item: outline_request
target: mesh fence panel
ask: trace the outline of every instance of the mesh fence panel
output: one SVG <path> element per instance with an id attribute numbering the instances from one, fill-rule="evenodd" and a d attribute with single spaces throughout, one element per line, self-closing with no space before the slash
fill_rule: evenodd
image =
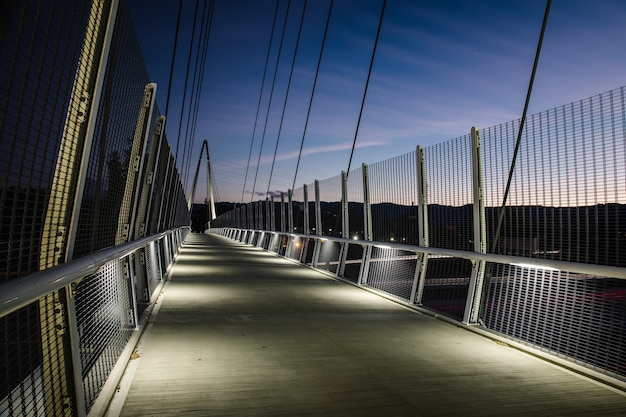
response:
<path id="1" fill-rule="evenodd" d="M 304 233 L 304 188 L 302 187 L 292 191 L 292 204 L 293 226 L 293 230 L 288 231 L 291 233 Z"/>
<path id="2" fill-rule="evenodd" d="M 110 372 L 133 332 L 135 325 L 132 315 L 131 297 L 129 291 L 129 277 L 127 261 L 114 261 L 102 267 L 99 272 L 87 277 L 76 288 L 76 310 L 80 340 L 80 352 L 82 367 L 82 373 L 86 404 L 89 409 L 107 379 Z"/>
<path id="3" fill-rule="evenodd" d="M 624 139 L 626 119 L 625 92 L 624 87 L 528 117 L 524 130 L 503 222 L 494 253 L 504 253 L 576 262 L 620 266 L 626 266 L 626 172 L 624 166 L 626 159 L 626 143 Z M 489 236 L 489 250 L 492 251 L 512 153 L 519 126 L 519 120 L 483 130 L 481 134 L 484 153 L 485 205 L 490 207 L 487 211 L 487 224 Z"/>
<path id="4" fill-rule="evenodd" d="M 493 274 L 486 299 L 484 321 L 487 327 L 515 338 L 519 340 L 621 375 L 626 375 L 626 283 L 622 280 L 511 265 L 495 264 L 491 266 Z"/>
<path id="5" fill-rule="evenodd" d="M 364 233 L 364 209 L 363 172 L 361 167 L 350 172 L 347 181 L 348 205 L 349 226 L 348 235 L 351 238 L 356 240 L 365 238 Z"/>
<path id="6" fill-rule="evenodd" d="M 347 250 L 346 259 L 343 274 L 342 276 L 352 282 L 357 282 L 359 277 L 360 272 L 362 265 L 364 248 L 360 245 L 356 244 L 349 244 Z"/>
<path id="7" fill-rule="evenodd" d="M 367 285 L 374 288 L 384 291 L 406 301 L 410 299 L 417 261 L 415 253 L 393 249 L 374 247 L 372 253 L 367 280 Z"/>
<path id="8" fill-rule="evenodd" d="M 320 200 L 322 228 L 322 235 L 327 236 L 341 236 L 341 185 L 342 183 L 341 176 L 336 176 L 328 179 L 319 181 Z"/>
<path id="9" fill-rule="evenodd" d="M 124 186 L 129 164 L 129 151 L 145 86 L 149 80 L 126 4 L 121 0 L 104 77 L 100 102 L 92 104 L 110 1 L 29 1 L 4 3 L 0 7 L 0 173 L 0 283 L 65 261 L 66 256 L 76 258 L 114 244 Z M 68 296 L 61 290 L 0 319 L 0 415 L 72 415 L 77 407 L 73 397 L 71 351 L 66 310 Z M 83 280 L 76 288 L 77 323 L 87 409 L 91 407 L 134 327 L 122 320 L 132 302 L 127 282 L 122 282 L 118 266 L 108 268 Z M 152 204 L 151 231 L 189 223 L 184 193 L 177 172 L 173 171 L 173 182 L 165 188 L 165 172 L 160 172 L 155 187 L 172 202 L 167 213 L 157 204 Z M 79 218 L 71 219 L 80 164 L 87 164 L 86 177 Z M 145 265 L 137 253 L 133 277 L 141 295 L 148 286 Z M 94 122 L 93 144 L 89 161 L 80 161 L 87 132 L 87 122 Z M 78 224 L 73 254 L 67 253 L 69 229 L 74 219 Z M 159 265 L 162 272 L 176 249 L 168 245 L 168 262 Z M 162 262 L 165 257 L 152 253 L 150 264 Z M 93 104 L 98 104 L 98 113 L 91 118 L 89 110 Z M 170 161 L 169 152 L 164 152 L 159 161 Z M 152 137 L 153 123 L 148 128 L 148 138 Z M 156 106 L 152 115 L 154 121 L 159 113 Z M 123 316 L 114 311 L 117 307 L 124 310 Z"/>
<path id="10" fill-rule="evenodd" d="M 372 222 L 373 228 L 372 232 L 374 241 L 403 243 L 416 245 L 419 243 L 417 217 L 417 181 L 416 158 L 415 151 L 373 164 L 369 165 L 369 178 Z"/>
<path id="11" fill-rule="evenodd" d="M 473 198 L 471 150 L 471 137 L 466 135 L 425 149 L 426 177 L 428 193 L 428 205 L 429 239 L 430 246 L 450 249 L 473 250 L 473 219 L 472 214 Z"/>
<path id="12" fill-rule="evenodd" d="M 25 1 L 21 2 L 4 2 L 0 16 L 0 96 L 0 162 L 2 168 L 0 176 L 0 212 L 2 219 L 0 230 L 0 280 L 4 281 L 39 270 L 41 238 L 50 192 L 74 82 L 75 73 L 83 42 L 83 34 L 87 25 L 90 7 L 89 2 L 67 1 L 57 4 L 46 1 Z"/>

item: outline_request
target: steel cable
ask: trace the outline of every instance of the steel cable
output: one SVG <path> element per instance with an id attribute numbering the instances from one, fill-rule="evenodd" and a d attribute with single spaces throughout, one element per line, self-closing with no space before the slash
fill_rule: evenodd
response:
<path id="1" fill-rule="evenodd" d="M 296 166 L 294 176 L 292 187 L 291 190 L 295 189 L 295 185 L 300 163 L 306 134 L 309 120 L 318 77 L 325 44 L 331 16 L 333 5 L 333 0 L 331 0 L 327 17 L 326 23 L 319 55 L 311 94 L 309 103 L 302 137 L 299 152 Z"/>
<path id="2" fill-rule="evenodd" d="M 302 30 L 306 9 L 307 4 L 307 0 L 304 0 L 300 24 L 295 46 L 287 87 L 278 132 L 269 178 L 268 181 L 268 185 L 266 195 L 268 199 L 270 190 L 272 177 L 275 165 L 276 158 L 285 114 L 288 99 L 295 65 L 298 49 L 301 37 Z"/>
<path id="3" fill-rule="evenodd" d="M 242 192 L 241 203 L 243 202 L 247 180 L 250 164 L 254 142 L 254 138 L 260 110 L 264 88 L 267 70 L 269 62 L 270 55 L 276 23 L 276 22 L 280 0 L 276 2 L 276 4 L 268 49 L 266 56 L 266 60 L 263 74 L 261 87 L 258 101 L 256 114 L 251 142 L 245 176 L 244 177 L 244 183 L 242 188 Z"/>

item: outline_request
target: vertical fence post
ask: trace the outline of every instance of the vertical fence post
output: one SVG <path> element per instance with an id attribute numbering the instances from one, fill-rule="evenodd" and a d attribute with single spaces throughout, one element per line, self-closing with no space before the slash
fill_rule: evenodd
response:
<path id="1" fill-rule="evenodd" d="M 288 189 L 288 205 L 287 210 L 288 216 L 288 232 L 287 245 L 284 256 L 286 257 L 290 257 L 294 238 L 290 235 L 294 233 L 293 209 L 293 190 Z"/>
<path id="2" fill-rule="evenodd" d="M 57 159 L 42 232 L 39 263 L 42 270 L 72 259 L 91 150 L 111 43 L 117 15 L 118 1 L 112 0 L 107 8 L 97 1 L 92 2 L 81 54 L 79 58 Z M 42 371 L 44 380 L 51 383 L 44 399 L 46 414 L 63 416 L 75 413 L 83 417 L 86 413 L 75 306 L 72 289 L 51 294 L 41 299 L 39 303 L 41 320 L 40 325 L 42 337 L 41 345 L 43 357 Z M 69 339 L 65 334 L 69 329 Z M 74 386 L 69 385 L 74 379 Z"/>
<path id="3" fill-rule="evenodd" d="M 367 241 L 373 241 L 372 225 L 371 204 L 369 181 L 369 172 L 367 164 L 363 163 L 362 165 L 363 195 L 364 202 L 363 206 L 364 214 L 364 239 Z M 363 252 L 362 261 L 357 282 L 358 283 L 363 285 L 367 283 L 369 269 L 373 248 L 371 245 L 366 245 Z"/>
<path id="4" fill-rule="evenodd" d="M 316 179 L 314 183 L 315 199 L 315 231 L 317 236 L 322 236 L 321 206 L 320 201 L 320 196 L 319 181 Z M 316 239 L 312 259 L 312 266 L 316 267 L 319 260 L 319 256 L 322 243 L 321 239 Z"/>
<path id="5" fill-rule="evenodd" d="M 146 205 L 144 213 L 140 213 L 141 217 L 138 232 L 138 236 L 147 236 L 149 227 L 152 205 L 155 195 L 155 189 L 156 177 L 159 172 L 159 163 L 164 141 L 163 141 L 165 122 L 165 116 L 160 116 L 156 123 L 155 132 L 153 136 L 148 171 L 146 177 L 146 186 L 148 186 Z"/>
<path id="6" fill-rule="evenodd" d="M 347 179 L 348 174 L 342 170 L 341 177 L 342 202 L 341 207 L 342 211 L 341 215 L 342 223 L 342 236 L 345 240 L 349 238 L 349 223 L 348 202 Z M 347 253 L 349 248 L 349 244 L 342 241 L 338 267 L 337 265 L 337 276 L 343 276 L 345 269 L 345 265 L 347 258 Z"/>
<path id="7" fill-rule="evenodd" d="M 306 183 L 303 186 L 303 205 L 304 203 L 303 211 L 304 215 L 303 224 L 303 234 L 307 235 L 310 234 L 309 214 L 308 193 L 308 189 Z M 300 262 L 305 264 L 306 260 L 306 256 L 309 244 L 309 239 L 305 238 L 301 245 L 302 249 L 300 255 Z"/>
<path id="8" fill-rule="evenodd" d="M 474 251 L 478 253 L 486 253 L 486 235 L 485 214 L 483 194 L 483 179 L 480 136 L 478 130 L 473 126 L 471 130 L 472 150 L 472 159 L 473 193 L 474 197 L 473 208 Z M 473 261 L 473 266 L 472 271 L 463 319 L 463 323 L 468 324 L 472 324 L 478 322 L 478 313 L 480 306 L 482 295 L 482 291 L 486 262 L 484 261 Z"/>
<path id="9" fill-rule="evenodd" d="M 288 233 L 292 234 L 294 230 L 293 211 L 293 190 L 288 189 L 288 205 L 287 209 L 288 217 Z"/>
<path id="10" fill-rule="evenodd" d="M 274 195 L 271 196 L 270 211 L 270 230 L 275 232 L 276 230 L 275 208 L 275 206 Z"/>
<path id="11" fill-rule="evenodd" d="M 285 217 L 285 203 L 284 194 L 285 193 L 281 192 L 281 227 L 280 231 L 283 232 L 287 231 L 286 230 Z"/>
<path id="12" fill-rule="evenodd" d="M 428 224 L 428 201 L 425 160 L 425 154 L 423 146 L 417 146 L 416 150 L 418 207 L 418 245 L 424 247 L 429 246 Z M 410 298 L 411 304 L 420 304 L 423 296 L 423 291 L 426 275 L 428 255 L 420 251 L 417 255 L 417 262 Z"/>

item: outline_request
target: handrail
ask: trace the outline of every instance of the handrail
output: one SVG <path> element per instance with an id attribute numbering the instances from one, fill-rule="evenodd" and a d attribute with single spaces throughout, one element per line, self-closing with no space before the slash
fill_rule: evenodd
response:
<path id="1" fill-rule="evenodd" d="M 101 250 L 66 263 L 0 284 L 0 318 L 41 298 L 48 294 L 80 280 L 86 276 L 96 272 L 103 265 L 113 260 L 122 258 L 154 241 L 158 240 L 171 233 L 189 226 L 184 226 L 139 239 L 128 243 Z"/>
<path id="2" fill-rule="evenodd" d="M 356 244 L 364 246 L 372 246 L 381 248 L 385 248 L 447 256 L 471 260 L 479 260 L 503 264 L 522 265 L 527 267 L 536 268 L 553 269 L 575 273 L 587 274 L 620 279 L 626 279 L 626 268 L 614 266 L 580 263 L 564 261 L 499 254 L 483 253 L 459 250 L 430 247 L 390 242 L 370 241 L 336 237 L 273 231 L 250 229 L 239 229 L 255 232 L 261 232 L 302 238 L 333 241 L 340 243 Z M 225 228 L 228 229 L 237 229 L 235 228 Z"/>

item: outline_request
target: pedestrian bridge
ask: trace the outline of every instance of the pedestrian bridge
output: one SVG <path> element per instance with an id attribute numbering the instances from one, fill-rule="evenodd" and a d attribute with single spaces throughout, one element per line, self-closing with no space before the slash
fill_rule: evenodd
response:
<path id="1" fill-rule="evenodd" d="M 466 135 L 383 160 L 296 187 L 296 175 L 291 189 L 271 190 L 248 203 L 214 199 L 206 140 L 202 147 L 194 181 L 188 177 L 194 138 L 185 138 L 179 159 L 180 132 L 173 142 L 166 134 L 176 120 L 159 110 L 156 85 L 148 74 L 126 1 L 67 0 L 63 8 L 45 0 L 15 3 L 0 20 L 2 63 L 0 71 L 0 177 L 0 417 L 16 416 L 193 415 L 203 416 L 352 415 L 626 415 L 626 140 L 626 86 L 495 126 L 469 129 Z M 206 150 L 207 204 L 194 204 L 197 176 Z M 198 213 L 210 207 L 209 234 L 190 234 L 190 226 L 204 231 Z"/>
<path id="2" fill-rule="evenodd" d="M 256 247 L 215 235 L 189 234 L 186 239 L 160 295 L 109 411 L 109 416 L 163 416 L 196 415 L 200 416 L 253 415 L 258 416 L 331 415 L 378 416 L 456 415 L 475 416 L 529 415 L 540 416 L 571 415 L 625 415 L 626 395 L 616 389 L 517 349 L 508 344 L 416 310 L 326 274 L 298 264 Z"/>

